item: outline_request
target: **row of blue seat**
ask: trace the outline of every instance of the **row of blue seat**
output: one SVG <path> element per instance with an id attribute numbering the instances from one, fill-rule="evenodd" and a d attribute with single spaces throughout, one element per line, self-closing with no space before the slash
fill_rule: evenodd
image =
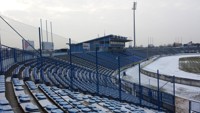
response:
<path id="1" fill-rule="evenodd" d="M 0 113 L 5 113 L 3 112 L 10 113 L 14 113 L 8 101 L 5 96 L 6 89 L 5 86 L 5 75 L 0 75 Z"/>
<path id="2" fill-rule="evenodd" d="M 77 57 L 72 57 L 72 64 L 75 65 L 80 66 L 78 67 L 83 67 L 84 68 L 92 71 L 96 69 L 95 65 L 96 67 L 95 63 L 91 62 L 88 61 Z M 108 68 L 104 67 L 100 65 L 98 65 L 99 74 L 100 73 L 104 73 L 105 72 L 109 75 L 113 73 L 115 71 Z M 61 60 L 63 59 L 53 58 L 53 61 L 52 62 L 56 63 L 54 64 L 58 64 L 62 63 L 60 64 L 66 63 L 64 64 L 69 64 L 69 56 L 63 57 L 65 56 L 62 57 L 60 58 L 67 59 L 66 61 Z"/>
<path id="3" fill-rule="evenodd" d="M 58 70 L 54 68 L 53 70 L 54 70 Z M 58 71 L 59 73 L 59 70 Z M 54 72 L 55 72 L 56 71 L 54 71 Z M 56 77 L 55 76 L 55 78 L 56 78 Z"/>
<path id="4" fill-rule="evenodd" d="M 69 105 L 69 103 L 67 102 L 52 90 L 51 91 L 50 87 L 46 86 L 45 84 L 41 84 L 40 86 L 39 84 L 39 88 L 51 99 L 54 103 L 56 103 L 57 106 L 53 105 L 55 106 L 51 106 L 53 110 L 54 109 L 61 109 L 57 112 L 62 113 L 63 113 L 63 111 L 67 112 L 68 110 L 69 113 L 73 112 L 71 113 L 75 112 L 79 112 L 77 111 L 79 110 L 72 108 L 69 109 L 66 105 Z"/>
<path id="5" fill-rule="evenodd" d="M 139 56 L 143 58 L 151 57 L 157 55 L 165 55 L 176 54 L 184 52 L 187 48 L 182 48 L 166 47 L 161 48 L 159 47 L 160 48 L 156 47 L 152 47 L 148 48 L 137 48 L 135 49 L 131 48 L 127 48 L 124 53 L 128 55 L 132 55 Z"/>
<path id="6" fill-rule="evenodd" d="M 37 106 L 31 102 L 31 98 L 30 95 L 26 94 L 23 87 L 24 85 L 23 81 L 17 78 L 12 78 L 12 81 L 15 95 L 19 105 L 24 112 L 31 112 L 35 113 L 33 112 L 38 112 L 39 110 L 38 106 Z"/>
<path id="7" fill-rule="evenodd" d="M 19 74 L 20 69 L 25 65 L 22 64 L 18 66 L 14 69 L 14 70 L 12 74 L 14 77 L 17 77 Z"/>
<path id="8" fill-rule="evenodd" d="M 42 85 L 43 89 L 46 89 L 46 93 L 47 91 L 49 96 L 50 95 L 53 99 L 53 100 L 58 101 L 59 104 L 63 106 L 63 108 L 67 109 L 68 112 L 72 113 L 80 111 L 89 113 L 90 112 L 111 112 L 120 113 L 131 112 L 136 113 L 141 112 L 139 113 L 144 113 L 146 112 L 142 109 L 134 105 L 130 105 L 126 103 L 122 103 L 118 101 L 107 99 L 109 98 L 102 98 L 98 96 L 86 95 L 84 95 L 78 92 L 72 92 L 71 90 L 67 89 L 62 89 L 62 90 L 56 87 L 51 87 L 51 89 L 50 90 L 48 86 Z M 55 94 L 61 95 L 59 97 L 56 95 Z M 101 106 L 102 107 L 97 107 L 97 106 Z M 54 92 L 54 93 L 52 92 L 53 90 Z M 88 104 L 83 104 L 86 103 Z"/>
<path id="9" fill-rule="evenodd" d="M 25 81 L 30 79 L 30 74 L 29 73 L 30 67 L 28 66 L 27 68 L 26 66 L 22 73 L 22 77 Z"/>
<path id="10" fill-rule="evenodd" d="M 5 86 L 5 75 L 0 75 L 0 93 L 5 93 L 6 89 Z"/>
<path id="11" fill-rule="evenodd" d="M 51 101 L 41 92 L 39 90 L 36 84 L 32 81 L 26 81 L 26 85 L 28 86 L 29 90 L 33 96 L 36 100 L 39 105 L 41 106 L 44 111 L 44 112 L 51 113 L 65 113 L 60 109 L 53 103 L 51 103 Z"/>
<path id="12" fill-rule="evenodd" d="M 120 61 L 121 67 L 125 66 L 129 64 L 134 64 L 132 63 L 137 62 L 145 59 L 145 58 L 132 54 L 126 54 L 123 52 L 117 52 L 113 53 L 109 52 L 98 52 L 98 64 L 105 67 L 109 68 L 113 70 L 116 70 L 118 68 L 118 64 L 117 57 L 120 56 Z M 90 52 L 86 53 L 74 53 L 72 57 L 78 57 L 85 60 L 89 61 L 95 64 L 96 62 L 96 56 L 95 52 Z"/>
<path id="13" fill-rule="evenodd" d="M 74 81 L 74 89 L 80 88 L 81 90 L 85 91 L 89 91 L 91 93 L 95 94 L 96 92 L 96 83 L 86 83 L 87 80 L 83 81 L 81 81 L 77 78 L 81 78 L 80 73 L 77 73 L 77 77 L 75 74 L 76 79 Z M 60 80 L 59 77 L 61 74 L 61 73 L 56 74 L 54 73 L 53 77 L 52 75 L 50 76 L 56 83 L 57 81 L 56 85 L 58 86 L 61 85 L 58 83 L 62 83 L 68 85 L 70 84 L 70 79 L 71 81 L 70 74 L 69 75 L 70 71 L 70 70 L 68 70 L 67 75 L 67 76 L 64 75 L 65 77 L 60 77 Z M 100 86 L 100 92 L 102 92 L 104 93 L 100 95 L 102 95 L 114 98 L 119 98 L 118 93 L 118 89 L 116 86 L 115 89 L 107 87 Z M 134 98 L 135 98 L 135 97 L 126 93 L 125 94 L 122 90 L 122 100 L 123 100 L 136 103 L 137 105 L 139 102 L 137 98 L 137 102 Z M 153 108 L 157 107 L 145 101 L 141 101 L 147 105 L 147 104 Z M 114 84 L 113 84 L 111 79 L 109 84 L 108 82 L 108 86 L 114 86 Z M 84 77 L 81 79 L 85 79 L 86 75 L 81 76 Z M 114 93 L 112 94 L 110 94 L 110 91 Z M 67 79 L 65 78 L 66 77 L 67 77 Z M 132 97 L 133 99 L 131 99 Z M 65 81 L 62 81 L 63 80 Z M 80 81 L 77 81 L 78 80 Z"/>
<path id="14" fill-rule="evenodd" d="M 72 86 L 70 86 L 71 78 L 71 69 L 70 65 L 66 63 L 61 64 L 57 64 L 51 59 L 47 59 L 49 60 L 44 60 L 43 64 L 44 64 L 43 70 L 45 74 L 44 76 L 50 80 L 52 84 L 50 85 L 55 85 L 62 88 L 68 88 Z M 96 72 L 92 72 L 92 70 L 86 68 L 86 69 L 77 65 L 73 65 L 73 89 L 78 90 L 80 90 L 86 93 L 96 94 L 96 88 L 97 84 Z M 108 97 L 109 98 L 119 99 L 119 95 L 118 88 L 119 86 L 115 83 L 113 82 L 118 78 L 112 77 L 109 75 L 99 74 L 99 95 Z M 125 101 L 136 104 L 136 105 L 139 103 L 137 97 L 133 96 L 134 95 L 129 94 L 122 90 L 121 92 L 122 96 L 122 100 Z M 158 107 L 143 100 L 142 99 L 142 103 L 147 105 L 152 107 L 153 108 Z M 40 68 L 36 68 L 37 71 L 36 71 L 39 75 L 40 77 L 40 72 L 41 66 Z M 105 71 L 101 71 L 105 73 L 107 72 Z M 42 78 L 41 76 L 43 82 L 44 77 Z"/>

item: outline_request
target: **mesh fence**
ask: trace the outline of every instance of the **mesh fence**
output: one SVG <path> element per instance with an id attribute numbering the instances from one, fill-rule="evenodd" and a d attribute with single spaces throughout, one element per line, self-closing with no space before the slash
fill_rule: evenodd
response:
<path id="1" fill-rule="evenodd" d="M 22 42 L 22 40 L 23 38 L 28 41 L 32 41 L 34 42 L 34 46 L 29 48 L 31 48 L 35 51 L 39 49 L 39 26 L 37 27 L 29 25 L 23 23 L 7 17 L 0 15 L 0 28 L 1 42 L 2 44 L 7 46 L 16 48 L 23 49 Z M 65 49 L 69 47 L 66 43 L 69 43 L 69 39 L 66 37 L 61 36 L 51 32 L 51 30 L 50 23 L 47 23 L 48 28 L 46 32 L 45 27 L 47 25 L 42 25 L 41 36 L 42 43 L 43 42 L 49 42 L 50 45 L 51 43 L 52 41 L 53 43 L 53 49 L 61 49 L 65 48 Z M 74 41 L 72 38 L 72 43 L 77 43 L 77 41 Z M 53 28 L 52 26 L 52 30 L 53 32 Z M 44 21 L 43 23 L 45 24 Z M 44 44 L 43 45 L 44 47 Z M 47 45 L 48 47 L 48 44 Z"/>

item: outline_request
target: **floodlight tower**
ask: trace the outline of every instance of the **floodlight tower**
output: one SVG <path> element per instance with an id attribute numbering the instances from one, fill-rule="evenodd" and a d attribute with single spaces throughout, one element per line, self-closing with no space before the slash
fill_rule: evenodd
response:
<path id="1" fill-rule="evenodd" d="M 134 47 L 136 47 L 136 39 L 135 26 L 135 12 L 137 4 L 137 2 L 133 2 L 133 9 L 132 7 L 133 13 L 133 42 L 134 40 L 133 44 L 134 42 Z"/>

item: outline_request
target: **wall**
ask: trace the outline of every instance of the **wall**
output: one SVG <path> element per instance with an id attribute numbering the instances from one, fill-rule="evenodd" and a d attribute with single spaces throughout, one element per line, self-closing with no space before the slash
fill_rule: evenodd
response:
<path id="1" fill-rule="evenodd" d="M 175 104 L 176 108 L 174 109 L 176 109 L 176 113 L 189 113 L 189 100 L 179 97 L 176 97 L 176 101 Z"/>
<path id="2" fill-rule="evenodd" d="M 200 87 L 200 80 L 196 80 L 185 78 L 175 77 L 175 83 L 187 85 Z M 157 73 L 152 72 L 142 69 L 141 68 L 141 73 L 142 73 L 148 76 L 155 78 L 157 78 Z M 160 79 L 166 81 L 171 82 L 172 80 L 172 76 L 162 74 L 158 74 L 160 75 Z"/>

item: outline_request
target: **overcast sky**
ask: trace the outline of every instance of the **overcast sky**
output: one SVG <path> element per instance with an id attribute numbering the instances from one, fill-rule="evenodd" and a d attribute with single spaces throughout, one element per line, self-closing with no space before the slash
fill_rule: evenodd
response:
<path id="1" fill-rule="evenodd" d="M 61 35 L 67 38 L 71 38 L 78 42 L 87 40 L 95 38 L 99 35 L 100 36 L 104 36 L 104 30 L 106 35 L 111 34 L 120 35 L 132 38 L 133 32 L 133 11 L 132 13 L 133 0 L 0 0 L 0 14 L 14 19 L 27 24 L 39 27 L 40 23 L 40 18 L 53 22 L 53 29 L 54 33 Z M 200 43 L 200 0 L 138 0 L 137 8 L 136 13 L 136 40 L 137 46 L 141 45 L 145 45 L 148 43 L 148 39 L 151 37 L 153 44 L 158 45 L 172 43 L 175 41 L 180 42 L 186 43 L 190 41 L 196 42 Z"/>

